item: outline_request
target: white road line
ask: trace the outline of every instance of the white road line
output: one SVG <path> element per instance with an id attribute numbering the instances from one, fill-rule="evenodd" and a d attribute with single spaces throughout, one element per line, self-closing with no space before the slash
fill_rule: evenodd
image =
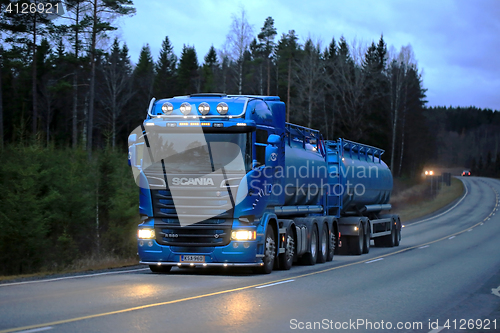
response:
<path id="1" fill-rule="evenodd" d="M 82 278 L 99 276 L 106 275 L 118 274 L 125 273 L 141 271 L 145 270 L 149 270 L 149 268 L 143 268 L 141 269 L 129 270 L 113 272 L 109 272 L 101 273 L 91 274 L 72 276 L 57 278 L 41 280 L 26 281 L 10 283 L 0 284 L 0 287 L 18 285 L 37 283 L 46 282 L 50 282 L 69 279 Z"/>
<path id="2" fill-rule="evenodd" d="M 456 237 L 457 236 L 452 236 L 448 238 L 450 240 Z"/>
<path id="3" fill-rule="evenodd" d="M 295 281 L 293 278 L 292 280 L 288 280 L 274 283 L 266 285 L 262 285 L 254 288 L 259 289 L 267 287 L 281 284 Z"/>
<path id="4" fill-rule="evenodd" d="M 378 259 L 372 260 L 364 263 L 366 263 L 367 264 L 375 262 L 382 260 L 384 260 L 384 258 L 380 258 Z"/>
<path id="5" fill-rule="evenodd" d="M 423 249 L 429 247 L 429 245 L 427 245 L 419 247 L 419 249 Z"/>
<path id="6" fill-rule="evenodd" d="M 436 333 L 441 332 L 444 328 L 445 327 L 441 327 L 437 326 L 439 327 L 428 332 L 429 333 Z"/>
<path id="7" fill-rule="evenodd" d="M 473 230 L 471 229 L 470 229 L 466 231 L 468 231 L 469 232 Z"/>
<path id="8" fill-rule="evenodd" d="M 498 288 L 494 289 L 492 289 L 492 294 L 497 296 L 500 297 L 500 285 Z"/>
<path id="9" fill-rule="evenodd" d="M 49 326 L 45 327 L 44 327 L 33 329 L 21 331 L 17 331 L 16 333 L 31 333 L 44 331 L 53 329 L 53 327 Z"/>
<path id="10" fill-rule="evenodd" d="M 484 225 L 483 221 L 482 223 L 481 221 L 480 225 Z"/>

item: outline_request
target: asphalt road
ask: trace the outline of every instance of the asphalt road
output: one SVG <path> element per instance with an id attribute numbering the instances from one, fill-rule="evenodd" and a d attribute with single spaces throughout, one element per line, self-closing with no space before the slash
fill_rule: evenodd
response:
<path id="1" fill-rule="evenodd" d="M 405 225 L 401 245 L 396 248 L 371 248 L 370 254 L 359 256 L 336 256 L 333 262 L 311 266 L 295 266 L 289 271 L 276 271 L 269 275 L 256 275 L 243 271 L 227 271 L 204 268 L 188 269 L 174 268 L 170 274 L 153 274 L 147 269 L 107 273 L 82 277 L 72 277 L 0 284 L 0 332 L 144 332 L 281 332 L 315 330 L 377 332 L 500 332 L 500 216 L 499 203 L 500 181 L 484 178 L 462 178 L 468 191 L 457 204 L 434 217 Z"/>

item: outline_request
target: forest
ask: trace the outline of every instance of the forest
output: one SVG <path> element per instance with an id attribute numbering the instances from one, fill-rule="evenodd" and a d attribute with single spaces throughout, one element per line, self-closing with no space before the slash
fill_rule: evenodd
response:
<path id="1" fill-rule="evenodd" d="M 36 11 L 25 14 L 8 11 L 8 5 L 37 2 L 25 0 L 0 0 L 0 159 L 0 274 L 20 274 L 65 268 L 78 258 L 104 256 L 131 257 L 135 255 L 135 232 L 138 221 L 138 192 L 127 164 L 127 136 L 145 119 L 147 106 L 152 97 L 163 98 L 201 92 L 216 92 L 230 94 L 277 95 L 287 104 L 287 121 L 320 130 L 326 139 L 345 138 L 385 149 L 383 158 L 396 177 L 417 178 L 427 164 L 470 168 L 475 175 L 500 177 L 500 112 L 472 107 L 427 107 L 426 88 L 411 45 L 404 46 L 398 51 L 388 46 L 383 36 L 370 43 L 349 42 L 342 36 L 333 36 L 327 43 L 297 35 L 293 29 L 278 35 L 273 17 L 267 17 L 258 31 L 253 31 L 244 10 L 233 14 L 224 45 L 219 48 L 211 47 L 201 62 L 194 45 L 184 45 L 182 50 L 174 50 L 168 36 L 164 36 L 159 57 L 153 58 L 149 45 L 143 46 L 138 59 L 130 59 L 127 42 L 112 37 L 118 17 L 133 16 L 135 9 L 132 0 L 62 0 L 65 11 L 61 18 Z M 43 3 L 62 3 L 52 0 Z"/>

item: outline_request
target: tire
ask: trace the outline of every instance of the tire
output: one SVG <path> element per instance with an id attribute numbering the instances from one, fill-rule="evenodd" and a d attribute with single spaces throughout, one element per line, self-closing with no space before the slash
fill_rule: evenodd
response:
<path id="1" fill-rule="evenodd" d="M 367 227 L 367 231 L 364 237 L 363 249 L 362 253 L 365 254 L 369 253 L 370 249 L 371 232 L 370 231 L 370 225 L 368 222 Z"/>
<path id="2" fill-rule="evenodd" d="M 319 239 L 319 244 L 318 249 L 319 249 L 317 257 L 317 263 L 322 263 L 326 262 L 328 256 L 329 250 L 329 242 L 328 229 L 326 224 L 324 224 L 322 229 L 321 236 Z"/>
<path id="3" fill-rule="evenodd" d="M 156 265 L 149 265 L 150 270 L 155 273 L 167 273 L 171 271 L 172 266 L 160 265 L 162 266 Z"/>
<path id="4" fill-rule="evenodd" d="M 395 226 L 394 226 L 391 232 L 391 238 L 389 243 L 389 247 L 393 247 L 396 246 L 398 237 L 397 232 L 397 230 Z"/>
<path id="5" fill-rule="evenodd" d="M 364 229 L 362 224 L 360 224 L 359 227 L 359 236 L 353 236 L 349 237 L 349 252 L 354 255 L 361 255 L 363 251 L 364 243 Z"/>
<path id="6" fill-rule="evenodd" d="M 285 247 L 285 253 L 280 254 L 279 257 L 279 265 L 280 269 L 285 270 L 289 270 L 292 266 L 296 251 L 295 250 L 295 240 L 293 236 L 290 232 L 287 232 L 287 237 Z"/>
<path id="7" fill-rule="evenodd" d="M 401 236 L 401 226 L 400 228 L 401 223 L 399 219 L 398 220 L 396 226 L 396 237 L 394 245 L 397 246 L 401 245 L 400 244 Z"/>
<path id="8" fill-rule="evenodd" d="M 316 263 L 318 255 L 318 234 L 317 227 L 313 226 L 311 237 L 309 252 L 305 254 L 302 258 L 302 260 L 303 264 L 308 265 L 313 265 Z"/>
<path id="9" fill-rule="evenodd" d="M 255 272 L 262 274 L 269 274 L 272 272 L 274 264 L 276 251 L 276 243 L 274 231 L 272 227 L 268 225 L 266 235 L 263 261 L 264 265 L 256 268 Z"/>
<path id="10" fill-rule="evenodd" d="M 335 230 L 331 230 L 329 240 L 329 249 L 326 261 L 329 262 L 333 260 L 335 252 L 336 252 L 337 237 Z"/>

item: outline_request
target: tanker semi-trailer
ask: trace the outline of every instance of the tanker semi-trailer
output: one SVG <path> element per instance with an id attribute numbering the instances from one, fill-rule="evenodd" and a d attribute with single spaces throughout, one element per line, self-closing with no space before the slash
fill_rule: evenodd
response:
<path id="1" fill-rule="evenodd" d="M 140 189 L 139 209 L 141 217 L 137 238 L 140 262 L 149 266 L 153 272 L 168 272 L 174 266 L 191 266 L 251 267 L 262 273 L 270 273 L 274 268 L 289 269 L 296 260 L 309 265 L 330 261 L 339 250 L 351 254 L 368 253 L 371 238 L 376 246 L 398 246 L 401 236 L 401 222 L 397 215 L 381 214 L 391 208 L 389 201 L 392 189 L 392 174 L 381 158 L 384 150 L 342 139 L 332 141 L 324 140 L 319 131 L 285 122 L 285 105 L 278 97 L 214 94 L 194 94 L 159 100 L 151 99 L 145 122 L 129 135 L 129 163 L 132 167 L 134 178 Z"/>

